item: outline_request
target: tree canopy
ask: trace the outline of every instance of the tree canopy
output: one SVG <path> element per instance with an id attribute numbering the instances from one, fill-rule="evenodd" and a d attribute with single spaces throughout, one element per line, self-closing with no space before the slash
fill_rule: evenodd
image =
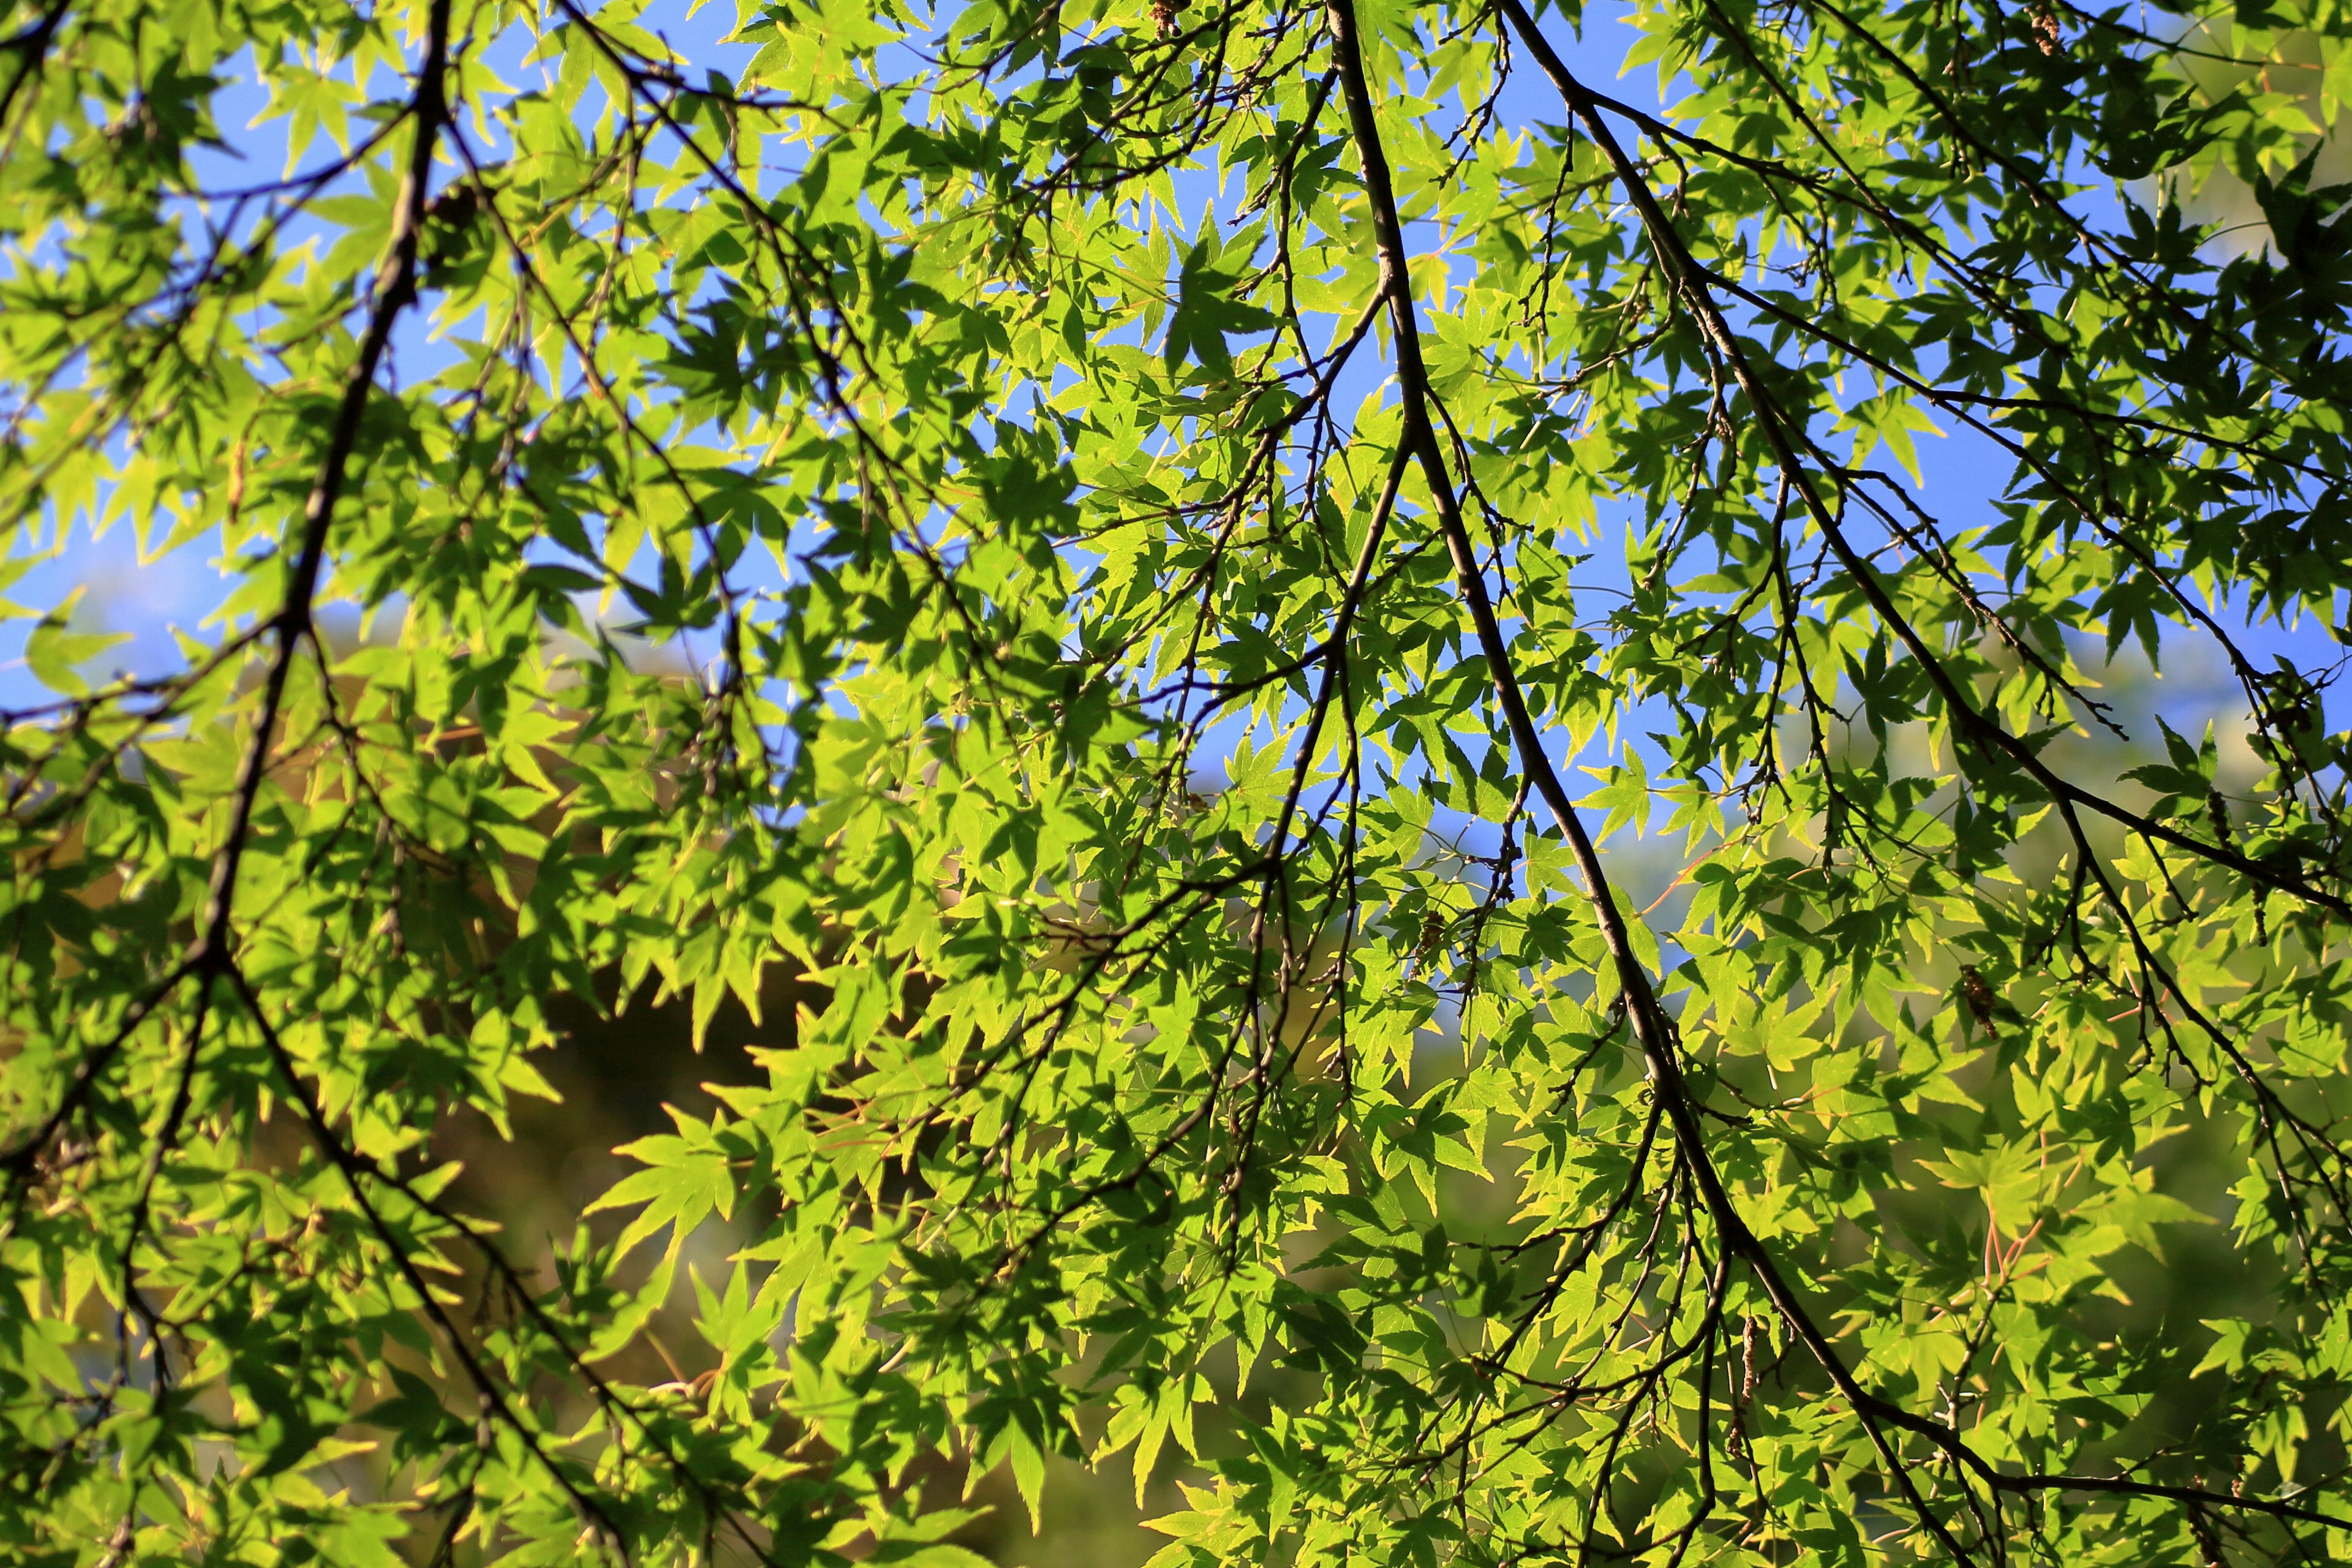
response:
<path id="1" fill-rule="evenodd" d="M 2331 0 L 2252 0 L 2199 17 L 2049 0 L 1638 0 L 1607 12 L 1523 0 L 975 0 L 964 8 L 782 0 L 725 16 L 635 0 L 5 0 L 0 16 L 0 488 L 19 673 L 0 742 L 0 1543 L 26 1563 L 971 1563 L 961 1477 L 1002 1468 L 1029 1511 L 1070 1461 L 1184 1485 L 1158 1564 L 2287 1563 L 2352 1556 L 2347 736 L 2328 717 L 2352 588 L 2351 277 L 2331 163 L 2352 22 Z M 448 1142 L 467 1118 L 505 1131 L 583 1016 L 666 1000 L 758 1019 L 751 1058 L 552 1237 L 508 1224 Z M 126 667 L 61 571 L 107 526 L 210 597 L 162 658 Z M 2226 691 L 2192 717 L 2172 695 L 2199 668 Z"/>

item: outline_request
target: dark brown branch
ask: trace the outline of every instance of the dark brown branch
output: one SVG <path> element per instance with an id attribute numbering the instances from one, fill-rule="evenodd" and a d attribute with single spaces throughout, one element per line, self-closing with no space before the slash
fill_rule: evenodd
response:
<path id="1" fill-rule="evenodd" d="M 1784 425 L 1780 409 L 1763 388 L 1708 290 L 1707 281 L 1595 104 L 1549 45 L 1518 0 L 1497 0 L 1502 14 L 1553 81 L 1577 120 L 1612 163 L 1661 261 L 1756 411 L 1759 426 L 1825 539 L 1885 624 L 1903 639 L 1937 685 L 1961 729 L 1981 746 L 2006 753 L 2047 789 L 2071 820 L 2074 804 L 2085 805 L 2141 831 L 2252 874 L 2261 869 L 2225 848 L 2220 853 L 2059 780 L 2024 744 L 1975 709 L 1896 608 L 1808 479 L 1795 437 Z M 1793 1296 L 1761 1245 L 1729 1209 L 1727 1199 L 1717 1215 L 1729 1243 L 1749 1259 L 1774 1304 L 1861 1415 L 1884 1453 L 1891 1453 L 1876 1431 L 1879 1421 L 1920 1435 L 1963 1464 L 1993 1491 L 2020 1494 L 2048 1490 L 2076 1490 L 2165 1498 L 2339 1525 L 2352 1522 L 2278 1500 L 2239 1498 L 2116 1478 L 2002 1476 L 1945 1424 L 1916 1415 L 1864 1390 Z M 1695 1137 L 1687 1146 L 1711 1208 L 1720 1184 Z M 1970 1560 L 1945 1529 L 1914 1501 L 1940 1541 L 1964 1564 Z M 2343 901 L 2302 885 L 2298 878 L 2290 890 L 2342 913 Z M 1907 1473 L 1897 1468 L 1897 1478 L 1911 1494 Z M 2265 874 L 2261 881 L 2285 886 Z"/>
<path id="2" fill-rule="evenodd" d="M 22 87 L 41 72 L 47 50 L 70 6 L 72 0 L 52 0 L 50 6 L 37 19 L 12 37 L 0 42 L 0 49 L 18 55 L 18 63 L 5 89 L 0 89 L 0 127 L 4 125 Z"/>
<path id="3" fill-rule="evenodd" d="M 60 1103 L 32 1134 L 0 1158 L 0 1169 L 20 1173 L 80 1109 L 96 1083 L 137 1028 L 187 977 L 222 973 L 234 945 L 231 923 L 235 894 L 298 647 L 312 626 L 313 604 L 336 504 L 345 489 L 367 405 L 397 317 L 416 298 L 416 269 L 434 151 L 448 116 L 445 83 L 453 0 L 433 0 L 427 21 L 425 54 L 408 110 L 415 135 L 385 258 L 375 279 L 368 323 L 344 387 L 305 510 L 296 560 L 279 608 L 268 624 L 276 642 L 252 735 L 239 764 L 229 827 L 215 859 L 197 935 L 180 963 L 129 1009 L 124 1020 L 104 1044 L 84 1057 Z"/>
<path id="4" fill-rule="evenodd" d="M 1550 760 L 1521 692 L 1510 654 L 1464 522 L 1429 409 L 1432 399 L 1410 293 L 1399 289 L 1391 300 L 1399 382 L 1404 402 L 1402 439 L 1414 446 L 1498 700 L 1521 764 L 1559 824 L 1583 879 L 1657 1096 L 1725 1246 L 1751 1268 L 1778 1310 L 1856 1409 L 1892 1479 L 1921 1522 L 1963 1568 L 1974 1561 L 1921 1496 L 1871 1406 L 1877 1402 L 1859 1384 L 1738 1210 L 1706 1152 L 1694 1103 L 1681 1074 L 1675 1031 L 1633 949 L 1631 933 L 1598 855 Z M 1335 42 L 1384 270 L 1407 277 L 1407 253 L 1349 0 L 1330 0 Z M 1507 16 L 1537 44 L 1532 23 L 1512 0 L 1502 0 Z M 1608 149 L 1622 174 L 1626 159 L 1612 140 Z M 1559 64 L 1546 46 L 1538 51 L 1549 69 Z"/>

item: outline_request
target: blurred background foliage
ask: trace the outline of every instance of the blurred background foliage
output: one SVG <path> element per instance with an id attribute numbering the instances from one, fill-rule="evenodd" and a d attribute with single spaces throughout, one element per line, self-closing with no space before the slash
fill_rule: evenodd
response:
<path id="1" fill-rule="evenodd" d="M 539 1060 L 551 1097 L 516 1100 L 509 1136 L 464 1110 L 446 1121 L 434 1153 L 464 1167 L 453 1191 L 472 1210 L 497 1218 L 525 1257 L 570 1234 L 584 1211 L 634 1167 L 618 1151 L 632 1141 L 671 1131 L 670 1107 L 707 1120 L 721 1104 L 706 1086 L 764 1082 L 756 1052 L 793 1047 L 798 1008 L 824 1006 L 824 991 L 771 970 L 757 1021 L 737 1000 L 721 1003 L 698 1047 L 687 999 L 658 1000 L 650 982 L 623 1001 L 617 975 L 607 973 L 604 1012 L 564 998 L 555 1011 L 561 1046 Z M 2252 1268 L 2228 1236 L 2242 1155 L 2225 1131 L 2198 1121 L 2153 1153 L 2157 1188 L 2206 1216 L 2206 1224 L 2165 1226 L 2161 1247 L 2129 1247 L 2108 1259 L 2109 1331 L 2119 1342 L 2202 1351 L 2209 1319 L 2264 1315 L 2277 1279 Z M 951 1538 L 1005 1568 L 1135 1568 L 1168 1544 L 1146 1521 L 1181 1510 L 1181 1456 L 1171 1448 L 1139 1497 L 1119 1467 L 1098 1471 L 1060 1457 L 1050 1460 L 1040 1523 L 1034 1529 L 1007 1468 L 938 1461 L 929 1484 L 980 1511 Z M 2248 743 L 2249 725 L 2225 669 L 2200 645 L 2183 639 L 2160 671 L 2136 644 L 2109 662 L 2087 641 L 2072 649 L 2131 741 L 2090 728 L 2059 738 L 2050 754 L 2070 777 L 2100 782 L 2137 808 L 2155 795 L 2126 773 L 2166 758 L 2161 725 L 2217 745 L 2221 789 L 2244 795 L 2269 769 Z M 1450 1169 L 1440 1177 L 1437 1217 L 1460 1239 L 1509 1239 L 1520 1156 L 1497 1143 L 1484 1180 Z M 1613 879 L 1672 926 L 1692 856 L 1676 837 L 1650 825 L 1615 837 L 1605 850 Z M 650 1335 L 614 1368 L 638 1382 L 691 1381 L 708 1363 L 694 1358 L 694 1289 L 682 1277 Z M 1230 1352 L 1213 1369 L 1221 1394 L 1194 1416 L 1202 1453 L 1214 1457 L 1246 1452 L 1231 1428 L 1237 1411 L 1263 1418 L 1295 1375 L 1260 1367 L 1250 1396 L 1235 1398 Z M 2185 1436 L 2222 1394 L 2225 1373 L 2217 1367 L 2168 1388 L 2139 1419 L 2142 1430 Z M 1465 1013 L 1456 1006 L 1416 1050 L 1412 1097 L 1459 1073 Z M 684 1250 L 688 1268 L 723 1276 L 726 1256 L 758 1234 L 759 1219 L 708 1220 Z M 2025 879 L 2042 880 L 2063 860 L 2054 825 L 2022 844 L 2012 863 Z M 1914 975 L 1916 990 L 1945 994 L 1948 1007 L 1964 1009 L 1958 954 Z M 1888 742 L 1906 771 L 1925 771 L 1923 727 L 1896 729 Z M 1469 838 L 1432 837 L 1423 851 L 1433 862 L 1490 847 L 1473 824 Z M 2340 1434 L 2313 1433 L 2311 1465 L 2324 1471 L 2343 1462 Z M 1849 1258 L 1863 1259 L 1886 1237 L 1854 1230 L 1843 1242 Z M 1461 864 L 1462 906 L 1484 893 L 1482 867 Z M 586 1222 L 608 1240 L 621 1231 L 626 1216 L 603 1213 Z M 2031 1012 L 2035 994 L 2030 983 L 2009 998 L 2008 1006 Z M 1916 1208 L 1889 1219 L 1932 1226 L 1935 1213 Z M 1872 736 L 1847 731 L 1842 743 L 1870 751 Z M 378 1484 L 363 1468 L 348 1471 L 362 1491 Z M 680 1346 L 688 1359 L 673 1361 L 655 1344 Z M 1223 781 L 1200 777 L 1195 788 L 1213 792 Z"/>

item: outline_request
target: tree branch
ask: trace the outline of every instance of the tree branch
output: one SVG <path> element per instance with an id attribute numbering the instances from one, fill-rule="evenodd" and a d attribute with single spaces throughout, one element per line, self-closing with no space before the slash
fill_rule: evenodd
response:
<path id="1" fill-rule="evenodd" d="M 397 317 L 416 297 L 416 268 L 434 151 L 448 116 L 445 83 L 453 0 L 434 0 L 427 16 L 425 52 L 407 112 L 415 126 L 414 142 L 399 195 L 387 254 L 378 272 L 358 356 L 348 374 L 313 486 L 306 500 L 297 557 L 280 606 L 267 625 L 276 639 L 258 712 L 234 784 L 231 822 L 213 866 L 197 934 L 180 962 L 135 1003 L 106 1042 L 84 1056 L 60 1103 L 29 1136 L 0 1156 L 0 1170 L 21 1175 L 85 1103 L 91 1090 L 138 1027 L 191 975 L 222 973 L 233 947 L 233 900 L 298 646 L 313 630 L 313 604 L 335 506 L 345 489 L 365 410 Z"/>

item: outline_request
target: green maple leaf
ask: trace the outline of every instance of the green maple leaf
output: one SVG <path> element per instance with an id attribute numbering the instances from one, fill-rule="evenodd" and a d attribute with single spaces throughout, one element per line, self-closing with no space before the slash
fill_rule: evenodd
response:
<path id="1" fill-rule="evenodd" d="M 1183 258 L 1176 286 L 1177 301 L 1166 330 L 1161 359 L 1171 374 L 1181 371 L 1188 359 L 1197 359 L 1203 368 L 1220 374 L 1230 374 L 1233 362 L 1225 337 L 1265 332 L 1279 325 L 1280 317 L 1237 297 L 1262 236 L 1255 226 L 1240 230 L 1228 241 L 1220 237 L 1213 219 L 1204 219 L 1200 236 Z"/>

